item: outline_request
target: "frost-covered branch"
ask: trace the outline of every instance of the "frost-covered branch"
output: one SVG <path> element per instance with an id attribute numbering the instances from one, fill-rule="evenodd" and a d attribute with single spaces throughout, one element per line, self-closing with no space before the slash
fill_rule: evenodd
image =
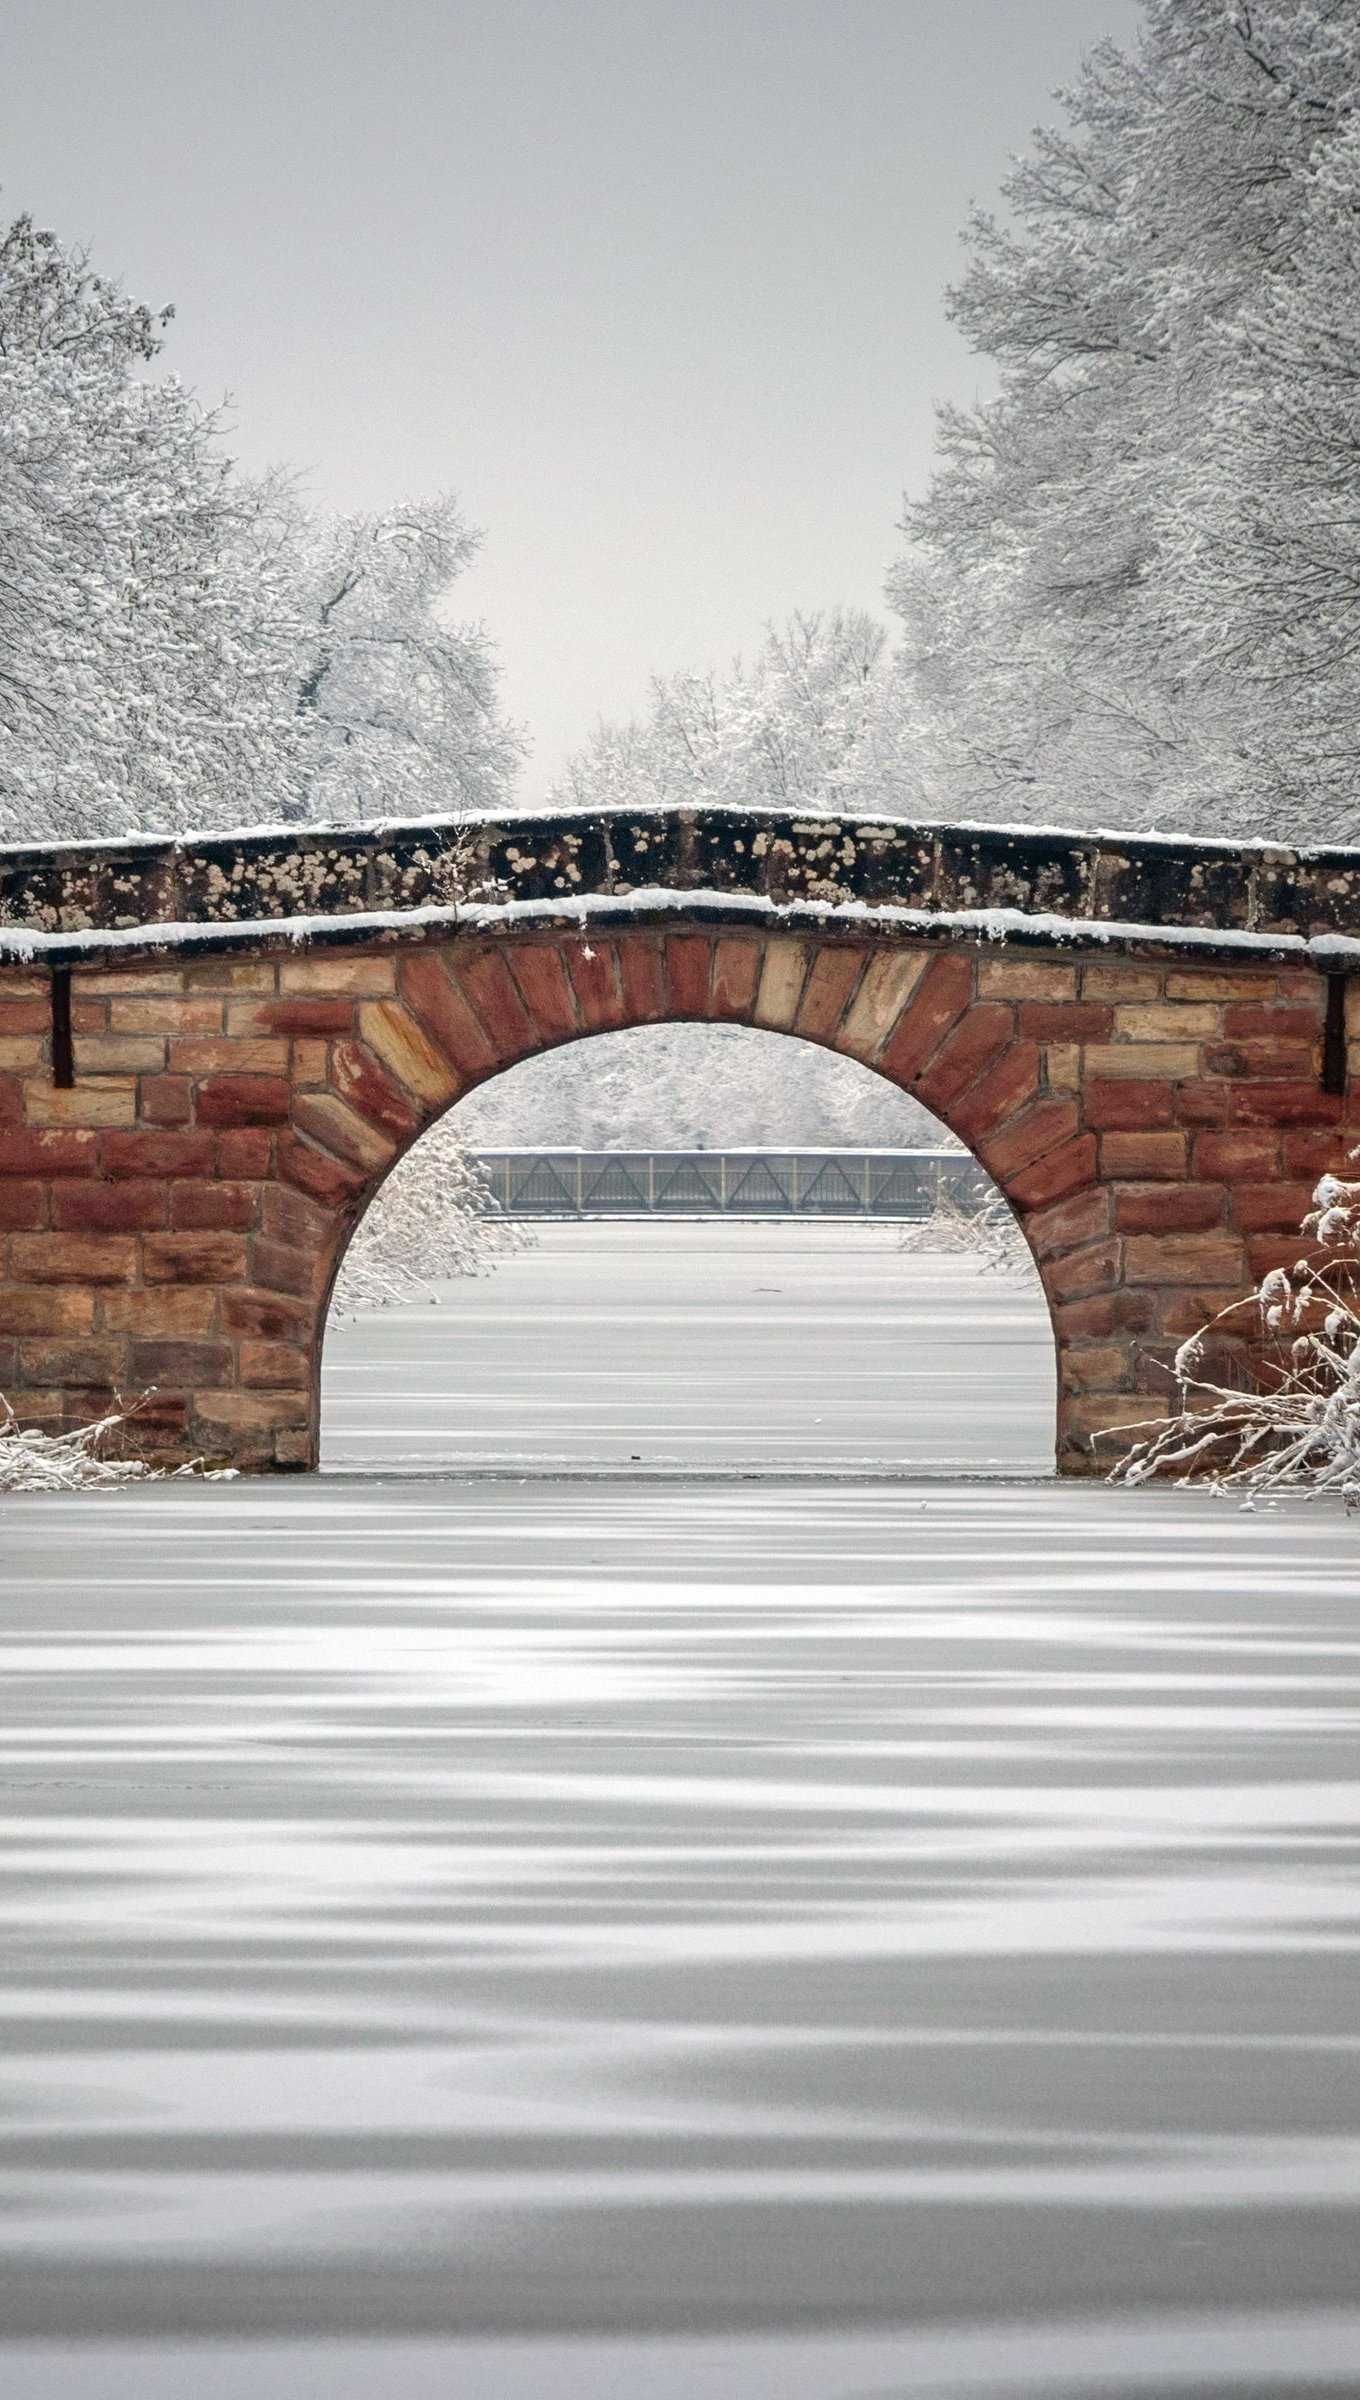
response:
<path id="1" fill-rule="evenodd" d="M 438 1299 L 440 1284 L 460 1276 L 489 1272 L 500 1257 L 531 1243 L 528 1231 L 502 1215 L 484 1176 L 467 1154 L 454 1119 L 447 1116 L 430 1128 L 386 1178 L 359 1224 L 343 1260 L 331 1306 L 342 1319 L 365 1309 Z"/>
<path id="2" fill-rule="evenodd" d="M 1360 1184 L 1329 1176 L 1320 1181 L 1302 1231 L 1324 1254 L 1268 1273 L 1254 1294 L 1222 1311 L 1204 1331 L 1183 1344 L 1173 1365 L 1181 1405 L 1172 1419 L 1159 1423 L 1113 1468 L 1114 1479 L 1136 1484 L 1157 1475 L 1206 1480 L 1220 1488 L 1255 1494 L 1293 1488 L 1338 1494 L 1351 1506 L 1360 1505 Z M 1214 1360 L 1241 1355 L 1249 1367 L 1245 1384 L 1230 1383 L 1214 1373 Z"/>

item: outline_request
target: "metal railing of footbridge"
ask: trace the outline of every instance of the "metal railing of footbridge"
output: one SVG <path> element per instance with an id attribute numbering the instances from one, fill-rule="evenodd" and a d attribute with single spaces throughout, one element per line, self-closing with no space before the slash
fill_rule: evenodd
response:
<path id="1" fill-rule="evenodd" d="M 511 1217 L 676 1216 L 723 1215 L 734 1217 L 807 1216 L 909 1220 L 929 1217 L 942 1200 L 973 1205 L 990 1188 L 970 1154 L 959 1150 L 676 1149 L 643 1151 L 510 1148 L 473 1153 L 501 1209 Z"/>

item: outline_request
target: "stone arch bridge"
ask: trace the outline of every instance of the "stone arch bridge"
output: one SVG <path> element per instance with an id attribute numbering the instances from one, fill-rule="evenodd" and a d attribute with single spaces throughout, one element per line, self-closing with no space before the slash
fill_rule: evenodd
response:
<path id="1" fill-rule="evenodd" d="M 529 1053 L 597 1032 L 664 1020 L 729 1021 L 780 1030 L 852 1056 L 918 1097 L 970 1148 L 1018 1213 L 1043 1276 L 1059 1360 L 1058 1467 L 1099 1472 L 1122 1428 L 1165 1409 L 1173 1349 L 1272 1266 L 1295 1262 L 1311 1184 L 1360 1138 L 1348 1068 L 1346 975 L 1360 955 L 1360 855 L 708 810 L 436 822 L 0 852 L 0 1384 L 22 1424 L 66 1427 L 144 1391 L 134 1436 L 148 1455 L 302 1469 L 317 1460 L 319 1359 L 329 1291 L 350 1231 L 394 1161 L 461 1093 Z"/>

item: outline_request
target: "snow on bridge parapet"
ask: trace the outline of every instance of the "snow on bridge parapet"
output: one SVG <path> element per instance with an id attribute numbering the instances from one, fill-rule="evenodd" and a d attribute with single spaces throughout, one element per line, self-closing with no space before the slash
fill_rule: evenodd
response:
<path id="1" fill-rule="evenodd" d="M 287 826 L 218 835 L 0 850 L 0 950 L 38 949 L 147 932 L 153 941 L 209 943 L 274 926 L 305 940 L 374 934 L 378 920 L 444 919 L 469 905 L 565 914 L 582 902 L 672 899 L 789 911 L 908 912 L 919 919 L 990 921 L 994 938 L 1013 938 L 1027 918 L 1072 940 L 1192 936 L 1281 942 L 1360 938 L 1360 850 L 1311 850 L 1026 827 L 927 824 L 720 808 L 445 817 L 343 829 Z"/>

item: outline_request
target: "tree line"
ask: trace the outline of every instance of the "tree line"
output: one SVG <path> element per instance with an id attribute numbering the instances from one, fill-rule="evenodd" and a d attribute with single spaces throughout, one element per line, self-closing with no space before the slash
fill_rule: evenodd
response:
<path id="1" fill-rule="evenodd" d="M 793 618 L 727 671 L 659 675 L 637 721 L 599 726 L 553 794 L 560 805 L 721 800 L 926 816 L 1224 832 L 1301 842 L 1360 838 L 1353 766 L 1360 630 L 1360 12 L 1354 0 L 1145 0 L 1137 39 L 1095 48 L 1002 186 L 1003 213 L 974 215 L 948 307 L 991 378 L 987 398 L 940 410 L 936 473 L 905 513 L 887 590 L 897 629 L 834 606 Z M 485 626 L 451 620 L 448 599 L 480 542 L 450 494 L 363 515 L 314 510 L 285 472 L 250 478 L 231 461 L 221 420 L 159 368 L 167 322 L 97 273 L 83 254 L 22 217 L 0 236 L 0 835 L 40 840 L 298 819 L 340 821 L 503 804 L 528 747 L 501 707 L 495 650 Z"/>

